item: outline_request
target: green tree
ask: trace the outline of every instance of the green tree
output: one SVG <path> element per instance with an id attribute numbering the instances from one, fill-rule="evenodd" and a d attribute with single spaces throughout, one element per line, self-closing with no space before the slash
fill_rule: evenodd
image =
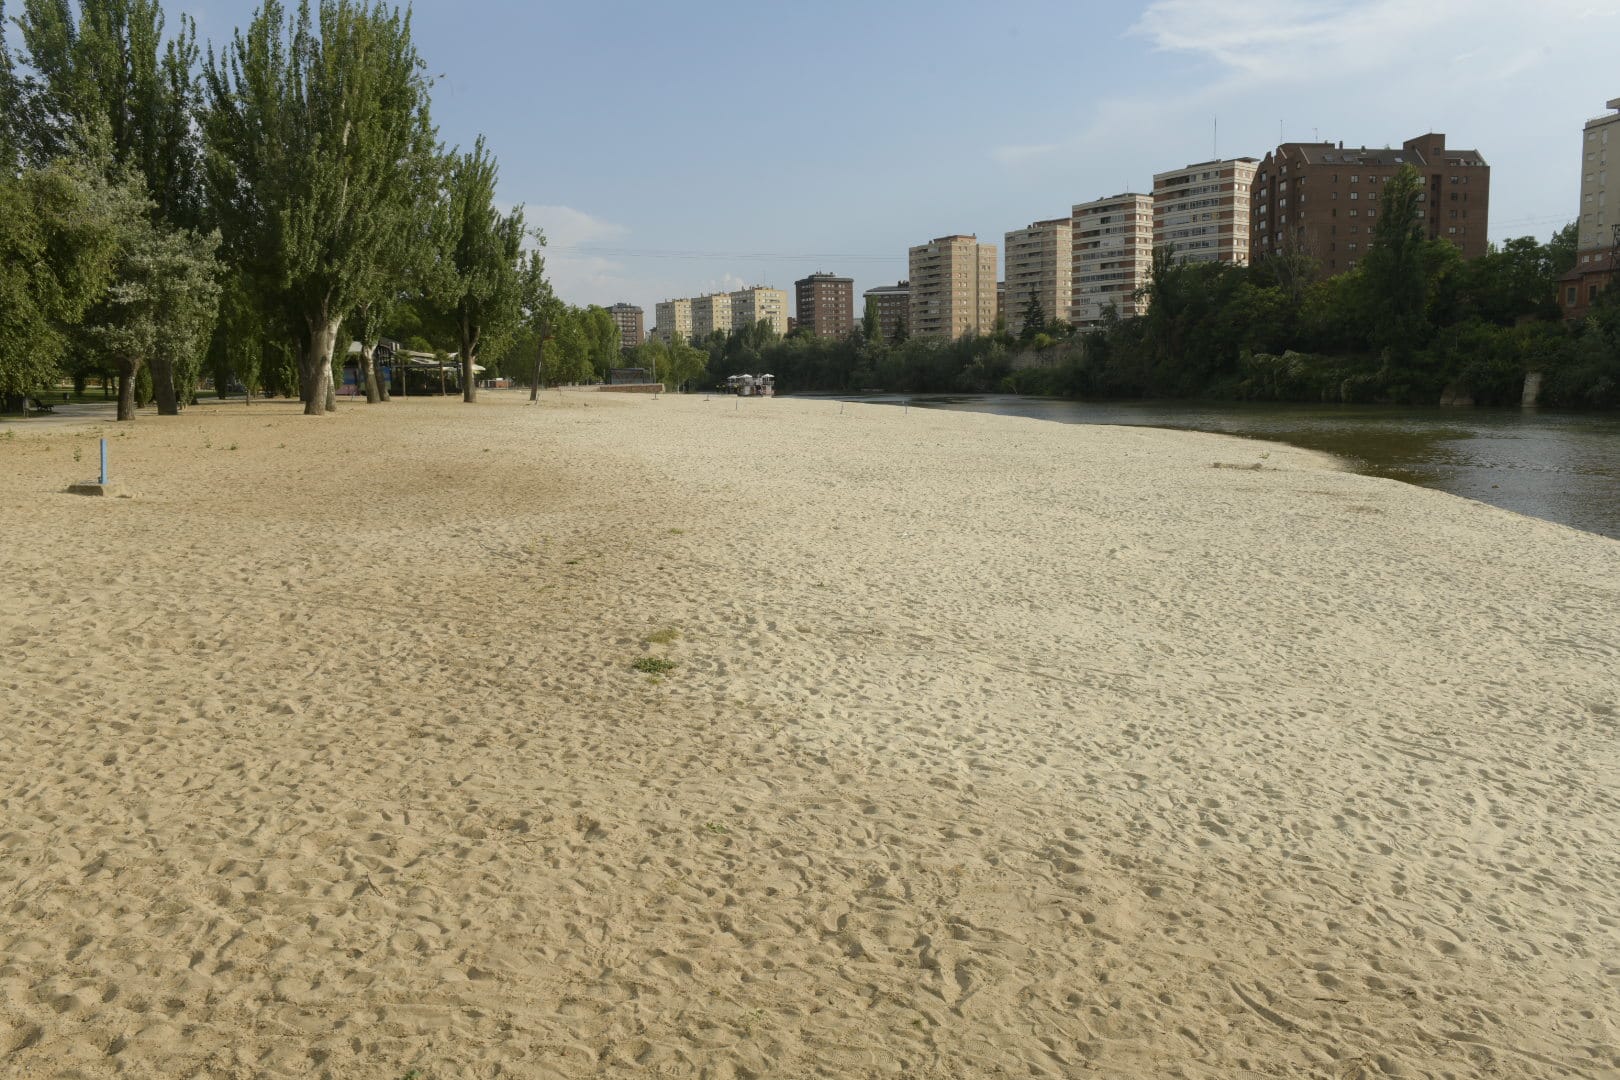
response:
<path id="1" fill-rule="evenodd" d="M 861 323 L 861 335 L 866 342 L 874 343 L 879 340 L 881 333 L 881 324 L 877 297 L 866 297 Z"/>
<path id="2" fill-rule="evenodd" d="M 1022 323 L 1020 339 L 1026 342 L 1032 341 L 1037 334 L 1045 333 L 1047 329 L 1047 318 L 1037 292 L 1032 290 L 1022 312 Z"/>
<path id="3" fill-rule="evenodd" d="M 456 331 L 463 371 L 463 396 L 466 403 L 477 401 L 473 367 L 482 348 L 498 354 L 504 346 L 504 339 L 518 328 L 521 319 L 523 211 L 519 206 L 509 215 L 500 214 L 495 204 L 498 168 L 481 135 L 470 152 L 450 155 L 443 194 L 446 229 L 440 291 L 441 303 Z"/>
<path id="4" fill-rule="evenodd" d="M 110 285 L 87 314 L 78 335 L 83 346 L 100 354 L 104 366 L 117 370 L 119 381 L 118 421 L 134 420 L 136 381 L 144 369 L 151 379 L 152 393 L 164 414 L 177 414 L 180 398 L 194 398 L 197 370 L 211 334 L 219 300 L 217 235 L 201 235 L 192 230 L 168 228 L 151 220 L 150 203 L 135 176 L 111 191 L 106 213 L 117 240 Z"/>
<path id="5" fill-rule="evenodd" d="M 71 152 L 76 141 L 90 129 L 106 131 L 110 153 L 110 176 L 131 168 L 143 178 L 154 216 L 175 226 L 197 227 L 202 217 L 201 155 L 197 123 L 201 95 L 196 70 L 199 53 L 194 20 L 182 17 L 178 33 L 164 41 L 165 18 L 157 0 L 77 0 L 78 18 L 66 0 L 25 0 L 18 21 L 32 78 L 33 152 L 45 158 Z"/>
<path id="6" fill-rule="evenodd" d="M 14 397 L 36 392 L 54 380 L 70 341 L 68 327 L 79 320 L 109 282 L 118 250 L 117 217 L 124 209 L 100 175 L 78 163 L 66 160 L 16 174 L 0 171 L 0 397 Z"/>
<path id="7" fill-rule="evenodd" d="M 6 38 L 5 30 L 6 22 L 4 1 L 0 0 L 0 169 L 7 178 L 12 175 L 16 166 L 21 134 L 19 127 L 22 105 L 14 63 Z"/>
<path id="8" fill-rule="evenodd" d="M 621 361 L 622 336 L 610 313 L 600 306 L 592 305 L 585 310 L 586 327 L 590 342 L 591 359 L 596 378 L 603 380 L 607 379 L 610 369 L 619 365 Z"/>
<path id="9" fill-rule="evenodd" d="M 291 18 L 279 0 L 265 0 L 244 32 L 238 31 L 220 57 L 205 64 L 207 171 L 230 259 L 283 312 L 298 341 L 301 392 L 307 415 L 320 415 L 330 406 L 332 361 L 340 323 L 363 302 L 375 296 L 395 233 L 398 201 L 413 188 L 417 163 L 413 154 L 427 125 L 428 83 L 412 42 L 409 14 L 349 0 L 320 0 L 318 27 L 305 0 Z"/>
<path id="10" fill-rule="evenodd" d="M 1579 222 L 1571 221 L 1555 232 L 1546 245 L 1549 269 L 1554 279 L 1573 268 L 1576 264 Z"/>
<path id="11" fill-rule="evenodd" d="M 1425 313 L 1429 297 L 1425 275 L 1426 241 L 1423 236 L 1420 216 L 1424 194 L 1422 177 L 1413 165 L 1404 165 L 1384 187 L 1379 200 L 1379 215 L 1370 248 L 1359 270 L 1368 306 L 1367 315 L 1371 344 L 1398 358 L 1409 356 L 1426 338 Z"/>

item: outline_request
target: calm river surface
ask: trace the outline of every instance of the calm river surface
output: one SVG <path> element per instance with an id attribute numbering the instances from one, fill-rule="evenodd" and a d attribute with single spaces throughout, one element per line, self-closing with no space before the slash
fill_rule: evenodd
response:
<path id="1" fill-rule="evenodd" d="M 1357 471 L 1437 489 L 1620 540 L 1620 415 L 1509 409 L 1415 410 L 1395 407 L 1164 402 L 1097 403 L 987 395 L 948 397 L 867 397 L 860 400 L 1022 416 L 1068 423 L 1128 425 L 1186 429 L 1271 440 L 1337 455 Z"/>

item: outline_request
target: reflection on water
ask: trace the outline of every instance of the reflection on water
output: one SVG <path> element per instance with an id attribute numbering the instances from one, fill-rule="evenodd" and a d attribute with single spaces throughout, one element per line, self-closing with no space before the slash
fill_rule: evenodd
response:
<path id="1" fill-rule="evenodd" d="M 1337 455 L 1358 471 L 1429 487 L 1620 540 L 1620 415 L 1507 409 L 1409 409 L 1392 407 L 1271 404 L 1203 404 L 1176 402 L 1095 403 L 999 396 L 909 398 L 915 406 L 1006 414 L 1072 423 L 1113 424 L 1188 429 L 1273 440 Z M 908 399 L 890 396 L 862 399 L 897 403 Z"/>

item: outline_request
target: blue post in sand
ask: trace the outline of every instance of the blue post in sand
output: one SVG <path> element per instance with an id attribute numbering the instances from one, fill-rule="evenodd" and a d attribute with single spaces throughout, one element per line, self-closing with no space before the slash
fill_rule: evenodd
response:
<path id="1" fill-rule="evenodd" d="M 100 474 L 99 483 L 103 485 L 107 484 L 107 442 L 105 438 L 100 438 Z"/>

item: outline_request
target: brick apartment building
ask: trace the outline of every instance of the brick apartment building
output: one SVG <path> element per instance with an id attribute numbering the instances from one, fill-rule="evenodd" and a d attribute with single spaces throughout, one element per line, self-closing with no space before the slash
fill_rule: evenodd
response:
<path id="1" fill-rule="evenodd" d="M 1382 187 L 1405 165 L 1416 167 L 1423 179 L 1419 211 L 1427 238 L 1452 241 L 1467 259 L 1483 255 L 1487 249 L 1490 168 L 1477 150 L 1447 149 L 1444 134 L 1430 133 L 1408 140 L 1398 149 L 1345 148 L 1342 143 L 1283 143 L 1264 157 L 1254 177 L 1251 217 L 1251 254 L 1255 260 L 1278 252 L 1299 252 L 1319 261 L 1321 273 L 1327 277 L 1353 269 L 1365 255 L 1374 232 Z"/>
<path id="2" fill-rule="evenodd" d="M 853 279 L 819 272 L 795 282 L 795 300 L 797 325 L 818 336 L 834 338 L 846 338 L 855 328 Z"/>
<path id="3" fill-rule="evenodd" d="M 900 281 L 896 285 L 876 287 L 865 291 L 862 300 L 875 301 L 881 341 L 893 344 L 901 328 L 905 328 L 909 336 L 910 316 L 909 310 L 910 298 L 910 281 Z"/>
<path id="4" fill-rule="evenodd" d="M 642 308 L 620 301 L 611 306 L 608 310 L 620 332 L 621 342 L 621 351 L 628 351 L 640 345 L 644 339 L 644 313 Z"/>

